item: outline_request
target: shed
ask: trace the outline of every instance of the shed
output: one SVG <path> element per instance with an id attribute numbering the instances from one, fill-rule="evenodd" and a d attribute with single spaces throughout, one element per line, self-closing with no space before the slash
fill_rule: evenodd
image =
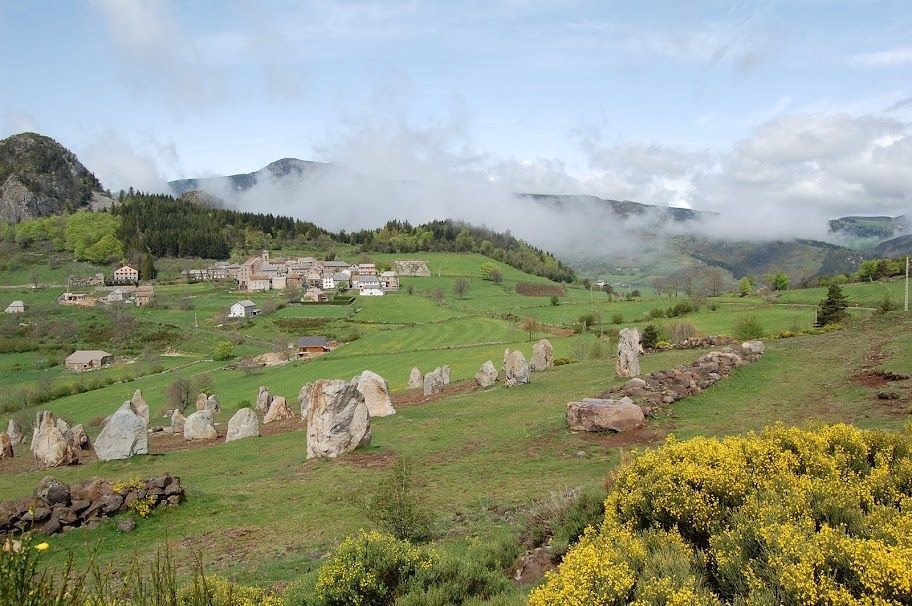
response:
<path id="1" fill-rule="evenodd" d="M 257 315 L 259 311 L 255 304 L 249 300 L 242 300 L 233 304 L 230 308 L 228 316 L 230 318 L 236 318 L 251 317 Z"/>
<path id="2" fill-rule="evenodd" d="M 114 360 L 113 355 L 103 350 L 77 350 L 65 359 L 65 367 L 71 370 L 82 371 L 95 369 L 104 366 L 112 364 Z"/>
<path id="3" fill-rule="evenodd" d="M 297 346 L 299 354 L 310 353 L 321 353 L 329 351 L 328 339 L 324 336 L 303 336 L 298 338 L 297 342 Z"/>
<path id="4" fill-rule="evenodd" d="M 25 305 L 23 301 L 19 300 L 14 300 L 9 304 L 5 310 L 5 313 L 11 314 L 14 313 L 24 313 L 25 309 Z"/>

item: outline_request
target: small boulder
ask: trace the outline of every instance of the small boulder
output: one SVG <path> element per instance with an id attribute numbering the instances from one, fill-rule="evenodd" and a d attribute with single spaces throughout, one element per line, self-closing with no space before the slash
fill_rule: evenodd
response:
<path id="1" fill-rule="evenodd" d="M 266 415 L 269 409 L 273 399 L 273 396 L 269 389 L 263 386 L 260 386 L 256 400 L 255 410 L 262 415 Z"/>
<path id="2" fill-rule="evenodd" d="M 566 419 L 571 430 L 578 431 L 600 432 L 609 431 L 620 433 L 641 427 L 645 421 L 643 410 L 628 397 L 624 397 L 619 400 L 605 399 L 585 399 L 579 402 L 571 402 L 567 404 Z"/>
<path id="3" fill-rule="evenodd" d="M 423 376 L 418 368 L 412 368 L 410 373 L 408 385 L 409 389 L 421 389 L 423 386 Z"/>
<path id="4" fill-rule="evenodd" d="M 212 413 L 204 408 L 188 416 L 185 421 L 183 435 L 185 440 L 209 440 L 217 438 L 217 432 L 213 423 Z"/>
<path id="5" fill-rule="evenodd" d="M 635 328 L 624 328 L 619 331 L 616 367 L 617 376 L 622 377 L 637 377 L 640 373 L 639 354 L 644 352 L 640 343 L 640 336 L 639 331 Z"/>
<path id="6" fill-rule="evenodd" d="M 368 408 L 371 417 L 382 417 L 394 415 L 396 412 L 391 402 L 388 383 L 383 377 L 369 370 L 364 370 L 357 379 L 357 387 L 363 396 L 365 404 Z"/>
<path id="7" fill-rule="evenodd" d="M 150 412 L 149 407 L 145 401 L 141 389 L 137 389 L 134 393 L 131 399 L 132 407 L 136 414 L 143 418 L 146 424 L 148 424 L 150 419 Z"/>
<path id="8" fill-rule="evenodd" d="M 259 436 L 259 426 L 257 414 L 252 408 L 244 407 L 237 411 L 228 422 L 226 437 L 225 442 L 229 442 L 241 439 Z"/>
<path id="9" fill-rule="evenodd" d="M 554 352 L 553 346 L 548 339 L 542 339 L 533 345 L 532 356 L 530 363 L 530 370 L 533 372 L 539 372 L 547 369 L 553 366 Z"/>
<path id="10" fill-rule="evenodd" d="M 369 444 L 371 439 L 370 415 L 363 396 L 354 383 L 338 380 L 319 380 L 314 383 L 310 393 L 311 404 L 308 411 L 307 422 L 307 458 L 332 458 L 350 452 L 360 446 Z"/>
<path id="11" fill-rule="evenodd" d="M 117 527 L 118 531 L 125 533 L 134 531 L 137 526 L 135 519 L 131 516 L 126 516 L 117 521 Z"/>
<path id="12" fill-rule="evenodd" d="M 299 392 L 299 403 L 301 411 L 301 420 L 306 422 L 311 400 L 311 390 L 314 384 L 308 383 L 302 386 Z"/>
<path id="13" fill-rule="evenodd" d="M 448 365 L 443 365 L 440 370 L 444 385 L 448 385 L 450 383 L 451 373 L 451 367 Z"/>
<path id="14" fill-rule="evenodd" d="M 82 424 L 77 424 L 71 428 L 68 436 L 67 437 L 73 447 L 82 450 L 91 450 L 92 446 Z"/>
<path id="15" fill-rule="evenodd" d="M 505 378 L 506 386 L 511 388 L 521 384 L 526 384 L 530 382 L 530 369 L 522 352 L 518 350 L 511 352 L 507 358 L 505 374 Z"/>
<path id="16" fill-rule="evenodd" d="M 126 401 L 115 413 L 111 415 L 96 439 L 94 447 L 96 454 L 100 460 L 108 460 L 125 459 L 140 454 L 148 454 L 148 424 L 146 419 L 135 409 L 132 401 Z"/>
<path id="17" fill-rule="evenodd" d="M 198 396 L 196 400 L 196 411 L 200 411 L 205 409 L 208 397 L 207 394 L 201 392 Z"/>
<path id="18" fill-rule="evenodd" d="M 444 388 L 444 382 L 441 368 L 437 367 L 434 371 L 428 373 L 424 376 L 423 391 L 423 395 L 428 396 L 437 393 L 442 392 Z"/>
<path id="19" fill-rule="evenodd" d="M 24 436 L 20 425 L 16 419 L 10 418 L 8 425 L 7 434 L 12 444 L 17 445 L 23 443 L 24 439 Z"/>
<path id="20" fill-rule="evenodd" d="M 268 411 L 264 417 L 263 423 L 267 424 L 274 421 L 282 421 L 292 419 L 294 415 L 290 407 L 287 403 L 285 397 L 278 396 L 273 398 Z"/>
<path id="21" fill-rule="evenodd" d="M 41 411 L 37 415 L 32 441 L 30 448 L 36 460 L 37 465 L 41 468 L 47 468 L 78 463 L 78 452 L 66 439 L 63 433 L 58 429 L 55 416 L 49 411 Z"/>
<path id="22" fill-rule="evenodd" d="M 171 419 L 171 425 L 172 433 L 183 433 L 186 419 L 178 409 L 176 409 L 172 412 Z"/>
<path id="23" fill-rule="evenodd" d="M 4 433 L 0 433 L 0 461 L 13 458 L 14 454 L 12 442 L 7 433 L 3 432 Z"/>
<path id="24" fill-rule="evenodd" d="M 492 361 L 488 360 L 483 364 L 475 375 L 475 380 L 478 385 L 483 388 L 489 387 L 494 385 L 498 377 L 498 372 Z"/>
<path id="25" fill-rule="evenodd" d="M 222 410 L 220 403 L 216 395 L 213 394 L 208 396 L 205 405 L 205 409 L 212 413 L 213 415 L 221 412 Z"/>
<path id="26" fill-rule="evenodd" d="M 623 388 L 625 391 L 634 390 L 644 390 L 648 387 L 646 381 L 640 378 L 632 378 L 624 384 Z"/>

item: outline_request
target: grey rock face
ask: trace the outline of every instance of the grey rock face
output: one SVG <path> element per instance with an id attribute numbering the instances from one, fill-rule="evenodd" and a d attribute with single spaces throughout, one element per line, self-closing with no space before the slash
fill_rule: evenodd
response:
<path id="1" fill-rule="evenodd" d="M 171 423 L 172 433 L 183 433 L 186 419 L 179 410 L 175 409 L 172 413 L 171 418 Z"/>
<path id="2" fill-rule="evenodd" d="M 443 376 L 441 368 L 437 368 L 433 371 L 428 373 L 424 376 L 423 389 L 423 395 L 428 396 L 437 393 L 442 392 L 445 384 L 444 383 Z"/>
<path id="3" fill-rule="evenodd" d="M 511 388 L 522 384 L 526 384 L 530 382 L 530 369 L 522 352 L 518 350 L 511 352 L 507 358 L 506 362 L 505 377 L 506 386 Z"/>
<path id="4" fill-rule="evenodd" d="M 312 383 L 307 383 L 302 386 L 299 392 L 299 403 L 301 410 L 301 420 L 306 422 L 311 400 L 311 392 L 313 385 Z"/>
<path id="5" fill-rule="evenodd" d="M 481 388 L 489 387 L 495 384 L 499 373 L 491 360 L 487 360 L 480 368 L 475 377 L 476 382 Z"/>
<path id="6" fill-rule="evenodd" d="M 295 416 L 287 403 L 284 397 L 279 396 L 273 398 L 268 411 L 264 417 L 263 423 L 267 424 L 271 422 L 291 419 Z"/>
<path id="7" fill-rule="evenodd" d="M 604 431 L 621 432 L 629 431 L 641 427 L 646 420 L 642 409 L 629 398 L 625 397 L 618 400 L 606 399 L 585 399 L 580 402 L 571 402 L 567 404 L 566 419 L 570 429 L 577 431 L 602 432 Z"/>
<path id="8" fill-rule="evenodd" d="M 547 369 L 553 366 L 554 352 L 553 346 L 548 339 L 542 339 L 533 345 L 532 356 L 530 363 L 530 368 L 532 372 L 539 372 Z"/>
<path id="9" fill-rule="evenodd" d="M 423 376 L 418 368 L 412 368 L 409 379 L 409 384 L 408 382 L 409 389 L 421 389 L 423 386 Z"/>
<path id="10" fill-rule="evenodd" d="M 640 342 L 640 336 L 639 331 L 635 328 L 624 328 L 619 331 L 616 370 L 618 377 L 637 377 L 640 373 L 639 354 L 643 352 Z"/>
<path id="11" fill-rule="evenodd" d="M 371 417 L 383 417 L 392 415 L 396 413 L 390 398 L 388 383 L 383 377 L 369 370 L 364 370 L 357 379 L 357 387 L 360 392 L 364 396 L 364 400 Z"/>
<path id="12" fill-rule="evenodd" d="M 95 452 L 100 460 L 126 459 L 138 454 L 148 454 L 148 422 L 134 407 L 132 401 L 126 401 L 106 422 L 101 432 L 95 441 Z"/>
<path id="13" fill-rule="evenodd" d="M 19 423 L 11 417 L 8 424 L 7 434 L 12 444 L 15 445 L 21 444 L 24 440 L 24 436 Z"/>
<path id="14" fill-rule="evenodd" d="M 273 396 L 269 389 L 263 386 L 260 386 L 256 400 L 256 411 L 262 415 L 266 415 L 273 400 Z"/>
<path id="15" fill-rule="evenodd" d="M 150 409 L 143 397 L 142 389 L 137 389 L 134 393 L 131 399 L 132 406 L 135 413 L 142 417 L 148 425 L 150 418 Z"/>
<path id="16" fill-rule="evenodd" d="M 78 463 L 78 451 L 74 449 L 57 426 L 56 417 L 49 411 L 41 411 L 37 415 L 33 436 L 30 447 L 39 468 L 47 468 Z"/>
<path id="17" fill-rule="evenodd" d="M 213 423 L 212 413 L 208 410 L 203 409 L 188 416 L 185 421 L 183 435 L 185 440 L 208 440 L 217 438 L 217 432 Z"/>
<path id="18" fill-rule="evenodd" d="M 238 410 L 229 421 L 225 441 L 229 442 L 241 439 L 259 436 L 259 424 L 256 412 L 253 409 L 245 407 Z"/>
<path id="19" fill-rule="evenodd" d="M 360 446 L 369 444 L 371 439 L 370 415 L 363 397 L 356 384 L 339 380 L 321 380 L 314 383 L 310 393 L 311 404 L 308 411 L 307 424 L 307 458 L 333 458 L 352 451 Z"/>

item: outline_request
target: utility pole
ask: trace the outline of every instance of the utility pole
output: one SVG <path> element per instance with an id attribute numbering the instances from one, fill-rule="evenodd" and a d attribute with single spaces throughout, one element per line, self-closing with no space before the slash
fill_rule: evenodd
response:
<path id="1" fill-rule="evenodd" d="M 909 311 L 909 267 L 910 263 L 909 256 L 906 257 L 905 278 L 905 294 L 904 311 L 907 312 Z"/>

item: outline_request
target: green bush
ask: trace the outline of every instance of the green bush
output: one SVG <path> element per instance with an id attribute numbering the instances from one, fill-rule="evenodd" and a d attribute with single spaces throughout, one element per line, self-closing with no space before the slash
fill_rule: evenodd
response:
<path id="1" fill-rule="evenodd" d="M 402 458 L 395 462 L 388 476 L 381 481 L 367 505 L 367 518 L 398 539 L 416 541 L 425 540 L 430 535 L 431 517 L 420 496 L 415 490 L 412 475 L 412 465 L 408 459 Z"/>
<path id="2" fill-rule="evenodd" d="M 765 330 L 757 317 L 753 315 L 747 315 L 739 318 L 736 323 L 734 328 L 733 335 L 737 340 L 743 341 L 762 338 L 765 334 Z"/>
<path id="3" fill-rule="evenodd" d="M 624 321 L 623 315 L 619 313 L 617 313 L 612 316 L 612 323 L 617 324 L 622 324 Z"/>
<path id="4" fill-rule="evenodd" d="M 550 542 L 556 556 L 562 556 L 578 540 L 587 526 L 597 526 L 604 515 L 605 490 L 601 488 L 579 488 L 551 493 L 548 498 L 534 501 L 527 514 L 520 539 L 525 548 L 533 548 Z"/>
<path id="5" fill-rule="evenodd" d="M 656 344 L 659 340 L 659 334 L 655 325 L 649 324 L 644 329 L 641 338 L 641 344 L 644 349 L 651 349 L 656 347 Z"/>
<path id="6" fill-rule="evenodd" d="M 559 366 L 566 365 L 571 363 L 571 360 L 567 357 L 556 357 L 554 360 L 554 366 Z"/>
<path id="7" fill-rule="evenodd" d="M 223 361 L 231 359 L 234 354 L 234 344 L 229 341 L 219 341 L 216 345 L 213 351 L 213 359 L 217 361 Z"/>

